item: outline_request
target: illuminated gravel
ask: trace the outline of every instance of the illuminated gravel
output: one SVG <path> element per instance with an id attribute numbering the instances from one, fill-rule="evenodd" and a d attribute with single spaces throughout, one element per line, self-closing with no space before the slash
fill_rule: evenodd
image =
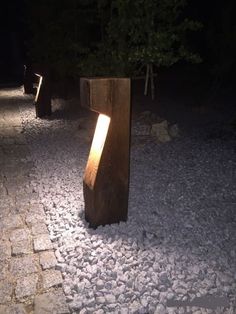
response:
<path id="1" fill-rule="evenodd" d="M 231 134 L 225 138 L 218 136 L 216 129 L 211 129 L 182 134 L 180 138 L 164 144 L 159 144 L 149 137 L 135 137 L 131 152 L 131 172 L 129 214 L 128 222 L 110 226 L 100 227 L 95 230 L 89 229 L 84 219 L 84 209 L 82 185 L 82 179 L 90 144 L 88 140 L 91 130 L 78 128 L 78 118 L 71 119 L 67 112 L 55 113 L 52 120 L 43 120 L 35 119 L 34 108 L 25 106 L 21 111 L 25 129 L 25 135 L 31 145 L 31 152 L 37 168 L 37 175 L 32 176 L 32 189 L 36 190 L 45 209 L 51 238 L 55 245 L 58 264 L 63 276 L 63 288 L 72 313 L 232 313 L 236 313 L 236 176 L 235 172 L 236 166 L 235 136 Z M 199 306 L 187 306 L 173 307 L 173 301 L 184 301 L 208 295 L 215 297 L 226 307 L 217 307 L 211 302 L 211 309 L 206 308 L 207 304 L 202 298 Z"/>

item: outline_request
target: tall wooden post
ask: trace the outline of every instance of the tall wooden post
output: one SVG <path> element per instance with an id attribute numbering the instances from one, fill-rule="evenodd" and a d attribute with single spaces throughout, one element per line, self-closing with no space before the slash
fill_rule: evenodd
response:
<path id="1" fill-rule="evenodd" d="M 46 74 L 39 74 L 39 83 L 35 99 L 36 117 L 40 117 L 49 116 L 51 115 L 51 86 L 50 77 L 48 73 L 44 73 Z"/>
<path id="2" fill-rule="evenodd" d="M 85 172 L 83 181 L 85 208 L 85 218 L 90 224 L 90 226 L 94 228 L 100 225 L 115 223 L 127 220 L 128 208 L 129 175 L 130 151 L 130 79 L 126 78 L 83 78 L 80 82 L 81 105 L 89 109 L 100 113 Z"/>

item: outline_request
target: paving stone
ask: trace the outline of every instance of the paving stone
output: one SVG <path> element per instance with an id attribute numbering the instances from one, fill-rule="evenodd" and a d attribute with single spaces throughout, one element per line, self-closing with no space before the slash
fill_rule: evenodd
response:
<path id="1" fill-rule="evenodd" d="M 6 188 L 2 182 L 0 182 L 0 198 L 5 198 L 6 194 L 7 196 L 7 192 Z"/>
<path id="2" fill-rule="evenodd" d="M 2 241 L 6 241 L 7 242 L 9 238 L 9 237 L 6 231 L 4 230 L 0 230 L 0 238 Z"/>
<path id="3" fill-rule="evenodd" d="M 8 216 L 8 215 L 10 212 L 11 208 L 8 206 L 7 206 L 3 208 L 0 203 L 0 218 L 1 220 L 7 216 Z"/>
<path id="4" fill-rule="evenodd" d="M 16 205 L 14 212 L 18 214 L 25 214 L 29 211 L 28 210 L 27 206 L 21 206 L 23 205 L 18 206 Z"/>
<path id="5" fill-rule="evenodd" d="M 32 228 L 32 233 L 33 235 L 46 234 L 48 233 L 48 230 L 46 224 L 42 223 L 40 223 L 32 225 L 31 230 Z"/>
<path id="6" fill-rule="evenodd" d="M 17 299 L 19 300 L 25 297 L 27 297 L 36 294 L 37 288 L 38 279 L 38 275 L 36 274 L 32 274 L 25 277 L 18 279 L 16 285 L 15 294 Z"/>
<path id="7" fill-rule="evenodd" d="M 1 128 L 0 126 L 0 136 L 5 137 L 15 137 L 16 134 L 21 134 L 23 130 L 24 129 L 20 128 L 14 127 L 16 128 L 9 127 Z"/>
<path id="8" fill-rule="evenodd" d="M 13 304 L 15 305 L 8 306 L 4 305 L 0 305 L 0 314 L 27 314 L 27 313 L 23 304 Z"/>
<path id="9" fill-rule="evenodd" d="M 20 215 L 13 214 L 15 215 L 10 215 L 2 219 L 2 221 L 0 221 L 0 229 L 10 230 L 13 229 L 19 228 L 23 226 L 23 223 Z"/>
<path id="10" fill-rule="evenodd" d="M 26 217 L 26 223 L 30 226 L 31 226 L 38 223 L 44 223 L 46 218 L 46 216 L 45 215 L 41 215 L 36 213 L 28 213 L 28 215 Z"/>
<path id="11" fill-rule="evenodd" d="M 4 280 L 3 279 L 7 278 L 8 274 L 8 264 L 5 260 L 4 262 L 0 262 L 0 280 Z"/>
<path id="12" fill-rule="evenodd" d="M 13 242 L 21 241 L 29 239 L 30 233 L 29 229 L 23 228 L 25 229 L 21 228 L 23 229 L 17 229 L 12 231 L 10 235 L 10 240 Z"/>
<path id="13" fill-rule="evenodd" d="M 30 196 L 26 193 L 24 192 L 23 191 L 21 195 L 16 195 L 15 199 L 16 201 L 16 205 L 19 206 L 27 206 L 27 209 L 29 209 Z M 28 178 L 29 182 L 30 184 L 30 178 Z"/>
<path id="14" fill-rule="evenodd" d="M 14 143 L 20 145 L 27 144 L 26 138 L 22 135 L 18 135 L 15 139 Z"/>
<path id="15" fill-rule="evenodd" d="M 0 207 L 1 209 L 9 206 L 13 206 L 14 204 L 14 200 L 9 196 L 5 197 L 4 199 L 0 199 Z"/>
<path id="16" fill-rule="evenodd" d="M 2 140 L 3 144 L 14 144 L 14 142 L 15 142 L 13 138 L 3 138 Z"/>
<path id="17" fill-rule="evenodd" d="M 12 259 L 10 263 L 10 270 L 13 276 L 23 276 L 32 273 L 37 272 L 37 263 L 34 255 L 27 255 L 29 256 L 17 257 L 12 258 Z"/>
<path id="18" fill-rule="evenodd" d="M 39 198 L 39 194 L 36 192 L 32 192 L 29 196 L 29 193 L 28 193 L 24 196 L 27 196 L 28 194 L 29 199 L 29 203 L 32 204 L 33 204 L 37 203 Z"/>
<path id="19" fill-rule="evenodd" d="M 31 215 L 35 214 L 43 217 L 46 217 L 43 207 L 37 207 L 37 204 L 31 204 L 29 210 L 29 214 L 33 214 Z M 31 207 L 35 205 L 36 205 L 35 207 Z"/>
<path id="20" fill-rule="evenodd" d="M 31 204 L 30 207 L 29 212 L 34 213 L 45 215 L 44 208 L 42 204 Z"/>
<path id="21" fill-rule="evenodd" d="M 55 258 L 54 252 L 50 251 L 44 251 L 46 252 L 41 252 L 39 256 L 41 267 L 42 265 L 43 270 L 51 268 L 56 266 L 57 262 L 56 257 Z"/>
<path id="22" fill-rule="evenodd" d="M 57 270 L 47 270 L 42 273 L 43 288 L 45 289 L 49 289 L 51 287 L 61 285 L 63 280 L 62 277 L 61 272 Z"/>
<path id="23" fill-rule="evenodd" d="M 0 244 L 0 261 L 3 261 L 9 258 L 10 258 L 11 254 L 11 246 L 9 241 L 1 241 Z"/>
<path id="24" fill-rule="evenodd" d="M 4 163 L 4 167 L 3 170 L 5 174 L 5 171 L 8 175 L 9 173 L 9 177 L 13 178 L 15 172 L 15 177 L 19 176 L 17 175 L 22 175 L 26 174 L 29 170 L 25 167 L 24 168 L 24 163 L 20 162 L 22 161 L 18 159 L 18 160 L 13 159 L 6 155 L 7 161 L 8 162 Z M 14 169 L 16 168 L 17 165 L 17 172 L 15 171 L 14 173 Z"/>
<path id="25" fill-rule="evenodd" d="M 29 209 L 29 195 L 27 195 L 27 198 L 22 197 L 22 196 L 21 194 L 20 199 L 17 195 L 16 198 L 16 203 L 15 201 L 16 207 L 16 212 L 22 213 L 26 213 Z"/>
<path id="26" fill-rule="evenodd" d="M 34 248 L 35 252 L 43 251 L 53 249 L 53 245 L 50 239 L 48 234 L 43 234 L 35 237 L 33 241 L 34 243 Z"/>
<path id="27" fill-rule="evenodd" d="M 28 179 L 26 176 L 20 175 L 14 176 L 14 174 L 13 173 L 11 178 L 7 172 L 6 174 L 7 178 L 7 182 L 5 184 L 7 190 L 9 195 L 11 196 L 13 193 L 18 192 L 15 194 L 19 194 L 19 193 L 24 191 L 25 188 L 26 190 L 26 184 L 28 183 Z"/>
<path id="28" fill-rule="evenodd" d="M 70 313 L 64 294 L 60 291 L 53 293 L 46 293 L 35 297 L 34 306 L 34 313 L 37 314 L 65 314 Z"/>
<path id="29" fill-rule="evenodd" d="M 28 254 L 33 253 L 32 245 L 30 240 L 23 240 L 21 241 L 17 241 L 12 243 L 12 255 L 17 255 Z"/>
<path id="30" fill-rule="evenodd" d="M 11 301 L 12 295 L 12 291 L 13 289 L 12 284 L 5 280 L 1 281 L 0 282 L 0 303 L 3 304 Z"/>
<path id="31" fill-rule="evenodd" d="M 22 123 L 21 122 L 21 118 L 18 112 L 12 111 L 6 116 L 5 114 L 5 118 L 8 123 L 8 125 L 12 125 L 11 126 L 19 128 L 20 127 Z M 6 111 L 5 112 L 6 114 Z"/>
<path id="32" fill-rule="evenodd" d="M 15 195 L 20 194 L 23 190 L 22 182 L 19 182 L 19 180 L 16 181 L 18 181 L 17 183 L 15 182 L 13 183 L 9 182 L 6 184 L 6 188 L 8 193 L 10 196 L 15 197 Z"/>
<path id="33" fill-rule="evenodd" d="M 9 145 L 3 146 L 3 149 L 5 153 L 8 157 L 16 159 L 20 159 L 23 158 L 29 154 L 29 149 L 24 145 L 17 145 L 13 144 L 15 145 Z"/>
<path id="34" fill-rule="evenodd" d="M 17 181 L 18 178 L 26 178 L 24 179 L 28 180 L 29 169 L 25 167 L 26 166 L 18 161 L 14 160 L 14 162 L 5 164 L 3 171 L 7 178 L 7 181 L 5 182 L 11 181 L 9 182 L 14 183 L 14 177 Z M 16 170 L 16 166 L 17 168 L 17 173 Z"/>

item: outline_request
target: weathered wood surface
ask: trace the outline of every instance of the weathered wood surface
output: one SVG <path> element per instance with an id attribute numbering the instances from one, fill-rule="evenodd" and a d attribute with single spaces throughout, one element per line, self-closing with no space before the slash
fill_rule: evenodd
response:
<path id="1" fill-rule="evenodd" d="M 89 222 L 91 227 L 119 222 L 127 220 L 128 208 L 129 175 L 130 153 L 130 79 L 126 78 L 95 78 L 93 79 L 81 79 L 81 105 L 100 113 L 108 115 L 111 119 L 107 136 L 100 159 L 99 163 L 97 164 L 88 160 L 83 181 L 85 206 L 85 219 Z"/>

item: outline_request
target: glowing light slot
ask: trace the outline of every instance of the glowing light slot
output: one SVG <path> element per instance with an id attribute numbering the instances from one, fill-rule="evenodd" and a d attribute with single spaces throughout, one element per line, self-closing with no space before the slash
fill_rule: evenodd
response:
<path id="1" fill-rule="evenodd" d="M 36 95 L 35 100 L 35 102 L 37 102 L 39 93 L 40 92 L 40 88 L 42 83 L 43 77 L 41 75 L 37 74 L 35 75 L 39 77 L 39 82 Z"/>
<path id="2" fill-rule="evenodd" d="M 95 180 L 101 157 L 103 149 L 106 139 L 110 123 L 110 117 L 107 116 L 103 114 L 100 114 L 98 118 L 96 127 L 92 143 L 88 160 L 86 167 L 84 178 L 84 179 L 91 189 L 94 185 Z"/>

